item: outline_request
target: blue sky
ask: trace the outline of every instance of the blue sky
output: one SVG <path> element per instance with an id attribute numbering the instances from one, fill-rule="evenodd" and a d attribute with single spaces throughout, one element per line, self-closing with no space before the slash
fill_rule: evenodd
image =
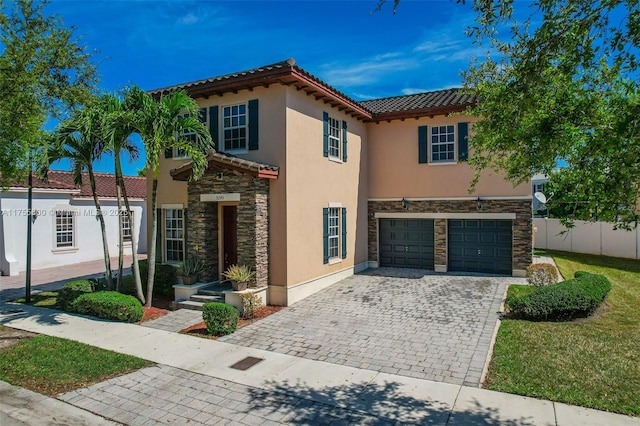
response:
<path id="1" fill-rule="evenodd" d="M 48 7 L 48 12 L 59 14 L 68 26 L 74 25 L 89 49 L 97 51 L 94 60 L 99 64 L 100 90 L 115 91 L 127 85 L 136 84 L 144 89 L 152 89 L 257 67 L 294 57 L 298 65 L 354 98 L 360 100 L 461 86 L 460 72 L 468 66 L 471 56 L 481 57 L 484 53 L 463 33 L 474 17 L 469 4 L 458 4 L 454 1 L 402 0 L 395 16 L 390 3 L 379 13 L 369 14 L 376 6 L 376 0 L 341 1 L 167 1 L 70 1 L 54 0 Z M 112 159 L 107 158 L 96 167 L 102 171 L 113 171 Z M 125 173 L 132 174 L 144 164 L 142 159 L 126 166 Z"/>

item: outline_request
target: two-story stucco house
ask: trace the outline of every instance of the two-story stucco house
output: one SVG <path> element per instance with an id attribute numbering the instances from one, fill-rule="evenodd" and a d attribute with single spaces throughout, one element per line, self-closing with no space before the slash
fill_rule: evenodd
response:
<path id="1" fill-rule="evenodd" d="M 468 193 L 473 172 L 465 161 L 469 156 L 467 140 L 473 120 L 461 114 L 473 101 L 455 89 L 358 102 L 306 72 L 291 59 L 274 65 L 151 91 L 154 96 L 184 88 L 201 106 L 201 119 L 207 122 L 217 150 L 209 156 L 208 168 L 201 180 L 189 182 L 190 162 L 175 150 L 166 152 L 160 163 L 158 205 L 160 217 L 158 236 L 159 261 L 180 263 L 186 255 L 202 257 L 209 268 L 204 280 L 215 281 L 231 263 L 247 264 L 256 270 L 257 285 L 268 286 L 268 302 L 286 306 L 365 268 L 384 266 L 426 268 L 437 272 L 466 271 L 522 275 L 531 261 L 531 195 L 528 183 L 514 188 L 501 177 L 488 172 L 483 175 L 473 194 Z"/>

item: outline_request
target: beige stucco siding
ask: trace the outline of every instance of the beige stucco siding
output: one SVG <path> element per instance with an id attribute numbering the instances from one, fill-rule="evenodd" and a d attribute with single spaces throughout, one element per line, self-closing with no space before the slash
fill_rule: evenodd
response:
<path id="1" fill-rule="evenodd" d="M 285 208 L 286 198 L 285 138 L 285 109 L 286 89 L 282 86 L 273 86 L 269 88 L 257 88 L 252 91 L 242 90 L 236 94 L 228 93 L 221 96 L 212 96 L 207 99 L 201 98 L 196 99 L 200 107 L 218 106 L 218 120 L 220 133 L 222 129 L 222 121 L 220 116 L 223 106 L 245 103 L 250 100 L 259 99 L 259 148 L 238 156 L 244 158 L 280 167 L 278 179 L 270 180 L 269 209 L 270 232 L 269 236 L 270 258 L 270 284 L 286 285 L 286 212 Z M 164 204 L 182 204 L 184 208 L 188 208 L 187 182 L 173 180 L 169 171 L 178 167 L 186 161 L 172 158 L 165 158 L 161 154 L 158 190 L 158 209 Z M 151 180 L 147 180 L 148 194 L 151 194 Z M 214 140 L 220 140 L 220 135 L 214 135 Z M 207 111 L 207 126 L 209 126 L 209 115 Z"/>
<path id="2" fill-rule="evenodd" d="M 328 275 L 354 266 L 367 260 L 367 225 L 366 214 L 367 170 L 365 149 L 366 125 L 328 105 L 290 87 L 287 92 L 286 128 L 287 144 L 287 249 L 287 284 L 291 286 Z M 334 264 L 323 264 L 323 208 L 329 207 L 329 203 L 339 203 L 347 209 L 347 257 Z M 334 118 L 348 122 L 348 157 L 345 163 L 332 161 L 323 156 L 323 114 L 324 110 Z"/>
<path id="3" fill-rule="evenodd" d="M 470 122 L 469 130 L 472 131 L 471 117 L 458 115 L 448 116 L 440 115 L 432 118 L 426 117 L 418 119 L 399 120 L 369 124 L 368 135 L 368 157 L 369 175 L 368 196 L 375 199 L 382 198 L 459 197 L 480 196 L 530 196 L 530 185 L 526 184 L 515 187 L 500 177 L 491 172 L 484 172 L 473 193 L 469 193 L 470 183 L 474 176 L 474 172 L 466 163 L 448 164 L 422 164 L 418 162 L 418 126 L 426 126 L 430 127 L 465 122 Z"/>

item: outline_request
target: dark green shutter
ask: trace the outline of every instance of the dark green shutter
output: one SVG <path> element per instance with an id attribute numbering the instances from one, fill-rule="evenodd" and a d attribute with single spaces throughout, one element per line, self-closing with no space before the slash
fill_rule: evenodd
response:
<path id="1" fill-rule="evenodd" d="M 419 126 L 418 131 L 419 158 L 419 163 L 428 163 L 428 126 Z"/>
<path id="2" fill-rule="evenodd" d="M 218 150 L 222 149 L 221 148 L 218 142 L 219 142 L 218 111 L 218 106 L 210 106 L 209 109 L 209 128 L 210 132 L 214 145 L 214 149 Z"/>
<path id="3" fill-rule="evenodd" d="M 458 123 L 458 161 L 468 161 L 468 123 L 464 122 L 460 122 L 462 123 Z"/>
<path id="4" fill-rule="evenodd" d="M 188 255 L 188 209 L 184 208 L 186 209 L 183 209 L 183 239 L 184 243 L 183 250 L 183 259 L 186 260 Z"/>
<path id="5" fill-rule="evenodd" d="M 343 162 L 346 162 L 347 160 L 347 123 L 346 121 L 342 121 L 342 143 L 343 153 L 342 151 Z"/>
<path id="6" fill-rule="evenodd" d="M 161 208 L 156 209 L 157 220 L 156 239 L 156 262 L 161 264 L 162 260 L 162 227 L 163 223 L 162 212 Z"/>
<path id="7" fill-rule="evenodd" d="M 167 148 L 164 154 L 165 158 L 172 158 L 173 154 L 173 148 Z"/>
<path id="8" fill-rule="evenodd" d="M 328 219 L 329 213 L 329 208 L 323 208 L 323 263 L 326 264 L 329 262 L 329 217 Z"/>
<path id="9" fill-rule="evenodd" d="M 328 157 L 329 151 L 329 115 L 327 112 L 323 112 L 323 155 L 324 157 Z"/>
<path id="10" fill-rule="evenodd" d="M 342 259 L 345 259 L 347 256 L 347 210 L 346 208 L 342 208 Z"/>
<path id="11" fill-rule="evenodd" d="M 258 122 L 259 124 L 258 100 L 257 99 L 253 100 L 249 100 L 248 103 L 248 130 L 249 134 L 248 147 L 249 150 L 257 150 L 259 147 L 258 137 L 259 129 Z"/>

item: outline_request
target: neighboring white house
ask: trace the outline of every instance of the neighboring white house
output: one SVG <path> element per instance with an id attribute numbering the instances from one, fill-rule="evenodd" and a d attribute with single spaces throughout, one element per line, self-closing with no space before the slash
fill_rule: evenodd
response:
<path id="1" fill-rule="evenodd" d="M 540 192 L 544 193 L 544 188 L 545 184 L 549 179 L 548 175 L 542 174 L 537 174 L 532 177 L 532 195 L 536 193 L 536 192 Z M 539 201 L 538 201 L 535 196 L 532 199 L 532 211 L 535 212 L 544 209 L 544 205 Z"/>
<path id="2" fill-rule="evenodd" d="M 100 227 L 86 173 L 81 187 L 74 185 L 72 173 L 61 171 L 49 171 L 47 183 L 34 178 L 33 187 L 32 268 L 37 269 L 74 264 L 103 258 L 103 247 Z M 0 191 L 0 275 L 15 275 L 26 270 L 27 214 L 27 184 L 16 184 L 6 190 Z M 133 226 L 125 221 L 123 227 L 126 237 L 124 244 L 125 254 L 131 254 L 131 233 L 135 233 L 138 242 L 137 253 L 147 253 L 146 226 L 139 225 L 146 222 L 146 177 L 124 177 L 133 216 Z M 110 254 L 115 257 L 118 253 L 118 210 L 116 196 L 115 178 L 113 174 L 96 173 L 96 186 L 106 224 Z"/>

